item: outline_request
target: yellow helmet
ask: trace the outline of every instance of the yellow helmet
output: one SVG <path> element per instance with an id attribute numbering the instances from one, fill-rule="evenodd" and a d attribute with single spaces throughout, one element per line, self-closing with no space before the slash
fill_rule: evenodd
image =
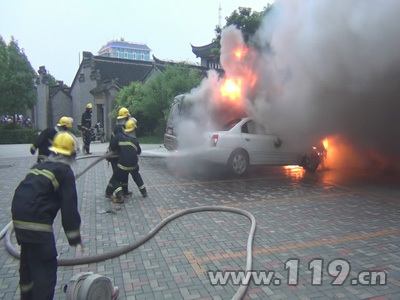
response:
<path id="1" fill-rule="evenodd" d="M 135 130 L 136 128 L 136 124 L 133 119 L 129 119 L 125 124 L 125 132 L 131 132 Z"/>
<path id="2" fill-rule="evenodd" d="M 130 114 L 127 108 L 123 107 L 120 109 L 119 110 L 119 111 L 117 119 L 122 119 L 130 116 Z"/>
<path id="3" fill-rule="evenodd" d="M 69 117 L 64 116 L 62 117 L 61 117 L 57 125 L 58 126 L 65 126 L 67 128 L 72 128 L 73 119 Z"/>
<path id="4" fill-rule="evenodd" d="M 75 144 L 74 139 L 70 133 L 66 132 L 61 132 L 56 135 L 54 139 L 53 144 L 49 149 L 51 151 L 55 153 L 64 155 L 69 156 L 74 155 L 75 153 Z"/>
<path id="5" fill-rule="evenodd" d="M 92 109 L 92 104 L 90 103 L 89 102 L 86 106 L 87 109 Z"/>

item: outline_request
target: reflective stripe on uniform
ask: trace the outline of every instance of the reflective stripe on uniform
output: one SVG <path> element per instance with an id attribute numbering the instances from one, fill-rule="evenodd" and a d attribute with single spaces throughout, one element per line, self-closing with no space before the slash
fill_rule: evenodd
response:
<path id="1" fill-rule="evenodd" d="M 32 169 L 27 173 L 30 173 L 36 175 L 42 175 L 48 178 L 52 183 L 56 192 L 57 188 L 58 190 L 59 184 L 53 172 L 46 170 Z"/>
<path id="2" fill-rule="evenodd" d="M 69 240 L 74 239 L 80 237 L 80 230 L 78 229 L 79 230 L 67 231 L 65 233 L 66 235 Z"/>
<path id="3" fill-rule="evenodd" d="M 145 185 L 144 184 L 138 188 L 141 189 L 139 190 L 145 189 Z"/>
<path id="4" fill-rule="evenodd" d="M 120 146 L 132 146 L 136 151 L 138 150 L 137 146 L 133 143 L 128 141 L 121 141 L 117 144 Z"/>
<path id="5" fill-rule="evenodd" d="M 114 190 L 113 194 L 116 196 L 118 192 L 122 191 L 122 187 L 118 187 L 118 188 Z"/>
<path id="6" fill-rule="evenodd" d="M 36 231 L 47 232 L 53 232 L 53 228 L 52 225 L 39 223 L 29 222 L 21 221 L 17 220 L 13 220 L 13 224 L 14 228 L 18 228 L 19 229 Z"/>
<path id="7" fill-rule="evenodd" d="M 20 288 L 21 292 L 25 293 L 30 291 L 33 287 L 34 284 L 33 281 L 27 284 L 20 284 Z"/>
<path id="8" fill-rule="evenodd" d="M 137 169 L 137 165 L 136 165 L 132 167 L 126 167 L 118 163 L 117 166 L 121 169 L 127 171 L 132 171 L 136 169 Z"/>

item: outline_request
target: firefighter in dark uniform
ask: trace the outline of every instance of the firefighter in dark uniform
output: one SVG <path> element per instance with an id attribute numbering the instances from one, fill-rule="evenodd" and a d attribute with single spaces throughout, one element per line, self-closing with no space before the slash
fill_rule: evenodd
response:
<path id="1" fill-rule="evenodd" d="M 112 151 L 119 153 L 119 158 L 116 169 L 111 179 L 112 188 L 113 192 L 111 198 L 114 203 L 124 203 L 124 197 L 128 192 L 127 186 L 128 186 L 129 173 L 132 177 L 143 197 L 147 197 L 147 191 L 142 178 L 139 172 L 138 156 L 141 152 L 141 148 L 135 136 L 134 131 L 136 127 L 136 121 L 131 117 L 126 123 L 122 133 L 118 133 L 113 140 L 110 146 Z"/>
<path id="2" fill-rule="evenodd" d="M 111 150 L 111 143 L 115 137 L 118 133 L 122 133 L 122 131 L 125 126 L 125 124 L 130 117 L 130 114 L 127 108 L 123 107 L 119 109 L 119 111 L 118 116 L 116 121 L 116 125 L 111 135 L 109 147 L 110 152 Z M 119 156 L 117 152 L 113 152 L 115 153 L 107 159 L 111 164 L 113 172 L 114 174 L 119 158 Z M 105 193 L 106 198 L 111 198 L 111 197 L 113 190 L 111 180 L 110 180 L 107 186 Z M 132 193 L 131 191 L 127 191 L 127 195 L 131 195 Z"/>
<path id="3" fill-rule="evenodd" d="M 92 122 L 91 124 L 92 108 L 92 104 L 90 103 L 86 105 L 86 107 L 85 111 L 82 115 L 81 121 L 82 131 L 82 136 L 84 145 L 83 148 L 83 153 L 86 154 L 93 154 L 90 152 L 91 134 L 91 130 Z"/>
<path id="4" fill-rule="evenodd" d="M 41 163 L 35 165 L 31 168 L 23 181 L 16 188 L 11 207 L 12 219 L 17 241 L 21 245 L 20 266 L 19 270 L 20 276 L 20 282 L 21 299 L 53 300 L 55 286 L 57 281 L 57 253 L 55 239 L 52 226 L 57 213 L 61 209 L 62 225 L 70 246 L 76 246 L 80 244 L 83 253 L 83 245 L 80 233 L 81 218 L 77 206 L 77 194 L 74 174 L 70 166 L 75 160 L 75 148 L 73 136 L 66 131 L 56 134 L 53 145 L 50 149 L 51 153 L 48 159 Z"/>
<path id="5" fill-rule="evenodd" d="M 47 158 L 50 154 L 49 147 L 52 145 L 54 137 L 58 132 L 70 130 L 72 127 L 73 119 L 69 117 L 63 116 L 65 117 L 60 118 L 59 122 L 56 126 L 52 128 L 48 128 L 41 132 L 39 136 L 37 136 L 34 142 L 31 146 L 30 149 L 31 154 L 34 155 L 38 149 L 37 163 L 41 162 Z"/>

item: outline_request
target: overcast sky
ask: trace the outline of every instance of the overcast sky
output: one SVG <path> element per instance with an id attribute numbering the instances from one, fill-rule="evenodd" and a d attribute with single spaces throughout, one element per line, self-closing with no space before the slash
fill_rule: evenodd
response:
<path id="1" fill-rule="evenodd" d="M 225 18 L 240 6 L 249 7 L 256 11 L 261 11 L 266 4 L 273 1 L 265 0 L 205 0 L 199 1 L 177 0 L 147 0 L 143 1 L 125 0 L 108 1 L 98 0 L 72 0 L 68 1 L 50 0 L 0 0 L 0 34 L 8 45 L 12 35 L 18 42 L 19 46 L 23 49 L 35 71 L 42 65 L 58 80 L 63 80 L 66 84 L 70 85 L 77 71 L 83 51 L 89 51 L 96 55 L 99 49 L 110 40 L 123 38 L 127 41 L 147 44 L 152 50 L 151 54 L 163 60 L 186 61 L 195 63 L 200 61 L 191 51 L 191 44 L 197 46 L 208 44 L 215 36 L 214 29 L 219 23 L 219 7 L 221 3 L 221 25 L 225 26 Z"/>

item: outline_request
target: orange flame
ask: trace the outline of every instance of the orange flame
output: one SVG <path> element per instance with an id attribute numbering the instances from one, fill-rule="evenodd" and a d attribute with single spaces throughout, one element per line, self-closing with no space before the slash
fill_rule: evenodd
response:
<path id="1" fill-rule="evenodd" d="M 234 54 L 239 60 L 243 58 L 247 55 L 248 51 L 248 49 L 246 48 L 238 48 L 234 50 Z"/>
<path id="2" fill-rule="evenodd" d="M 326 137 L 322 142 L 325 149 L 328 150 L 329 145 L 329 141 Z"/>
<path id="3" fill-rule="evenodd" d="M 235 102 L 240 99 L 241 99 L 241 94 L 242 80 L 240 79 L 235 80 L 233 79 L 226 79 L 223 85 L 221 86 L 220 91 L 222 96 L 226 98 L 228 98 L 232 101 Z"/>
<path id="4" fill-rule="evenodd" d="M 303 178 L 305 174 L 305 170 L 301 167 L 297 165 L 287 165 L 283 167 L 285 171 L 285 175 L 293 179 L 299 179 Z"/>

